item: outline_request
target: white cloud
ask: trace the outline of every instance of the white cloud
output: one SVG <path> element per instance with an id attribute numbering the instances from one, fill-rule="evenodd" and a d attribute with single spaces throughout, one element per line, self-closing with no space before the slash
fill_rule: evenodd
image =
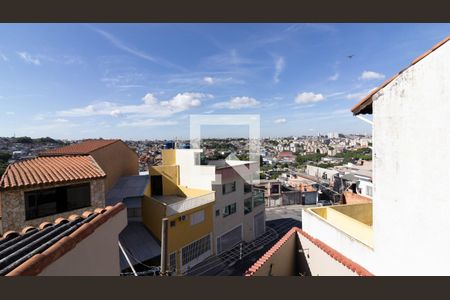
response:
<path id="1" fill-rule="evenodd" d="M 5 112 L 6 115 L 15 115 L 15 112 L 9 111 Z"/>
<path id="2" fill-rule="evenodd" d="M 253 98 L 244 96 L 245 97 L 235 97 L 231 99 L 228 101 L 222 102 L 218 102 L 212 106 L 218 108 L 237 109 L 252 107 L 257 106 L 261 103 L 260 102 Z"/>
<path id="3" fill-rule="evenodd" d="M 275 71 L 273 79 L 275 83 L 278 83 L 280 81 L 279 77 L 285 66 L 285 62 L 284 57 L 280 56 L 274 59 L 275 69 Z"/>
<path id="4" fill-rule="evenodd" d="M 276 124 L 280 124 L 285 123 L 287 122 L 286 118 L 282 118 L 274 120 L 275 125 Z"/>
<path id="5" fill-rule="evenodd" d="M 110 42 L 117 48 L 135 56 L 148 61 L 167 67 L 183 71 L 185 69 L 164 59 L 155 57 L 143 51 L 130 47 L 113 35 L 105 31 L 89 26 L 93 30 L 102 36 Z"/>
<path id="6" fill-rule="evenodd" d="M 36 65 L 40 65 L 41 63 L 39 59 L 35 56 L 30 55 L 28 52 L 17 52 L 17 53 L 21 59 L 23 59 L 25 62 L 30 63 Z"/>
<path id="7" fill-rule="evenodd" d="M 339 76 L 339 73 L 335 73 L 335 74 L 329 77 L 328 79 L 332 81 L 334 81 L 338 80 Z"/>
<path id="8" fill-rule="evenodd" d="M 128 122 L 122 122 L 117 125 L 119 127 L 145 127 L 160 126 L 165 125 L 163 126 L 172 125 L 176 125 L 177 123 L 176 121 L 166 120 L 165 121 L 152 119 L 146 119 L 144 120 L 140 120 Z"/>
<path id="9" fill-rule="evenodd" d="M 326 98 L 321 94 L 316 94 L 312 92 L 302 92 L 304 93 L 299 93 L 295 99 L 295 102 L 299 104 L 306 104 L 319 102 L 324 100 Z"/>
<path id="10" fill-rule="evenodd" d="M 115 117 L 120 115 L 135 116 L 144 116 L 148 115 L 154 117 L 163 117 L 172 115 L 201 105 L 203 100 L 207 98 L 212 98 L 212 95 L 207 94 L 186 92 L 187 93 L 180 93 L 168 100 L 160 101 L 151 93 L 146 94 L 142 99 L 143 103 L 135 105 L 126 105 L 113 102 L 104 101 L 88 105 L 84 107 L 57 112 L 57 116 L 70 117 L 83 117 L 100 115 L 111 116 Z"/>
<path id="11" fill-rule="evenodd" d="M 211 84 L 213 84 L 215 82 L 214 78 L 210 77 L 204 77 L 203 79 L 206 83 Z"/>
<path id="12" fill-rule="evenodd" d="M 353 93 L 348 94 L 346 95 L 346 99 L 353 100 L 358 99 L 356 100 L 360 100 L 366 96 L 371 92 L 377 88 L 375 87 L 364 91 Z"/>
<path id="13" fill-rule="evenodd" d="M 65 123 L 70 122 L 66 119 L 60 118 L 58 118 L 53 121 L 56 123 Z"/>
<path id="14" fill-rule="evenodd" d="M 385 78 L 385 75 L 383 74 L 372 71 L 364 71 L 359 78 L 361 80 L 370 80 L 381 79 Z"/>
<path id="15" fill-rule="evenodd" d="M 1 59 L 6 62 L 7 60 L 8 62 L 8 59 L 4 54 L 0 52 L 0 59 Z"/>

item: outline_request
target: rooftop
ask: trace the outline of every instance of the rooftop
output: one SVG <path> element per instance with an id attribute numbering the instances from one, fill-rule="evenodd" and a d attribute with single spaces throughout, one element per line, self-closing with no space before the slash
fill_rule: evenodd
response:
<path id="1" fill-rule="evenodd" d="M 80 242 L 90 235 L 101 225 L 124 209 L 124 205 L 120 203 L 113 207 L 109 206 L 102 209 L 98 208 L 94 212 L 90 211 L 86 211 L 81 215 L 72 215 L 68 219 L 60 218 L 53 223 L 45 222 L 40 224 L 38 228 L 32 227 L 26 227 L 20 232 L 10 231 L 5 233 L 0 239 L 0 275 L 13 276 L 26 275 L 33 276 L 39 274 L 44 269 L 73 248 Z"/>
<path id="2" fill-rule="evenodd" d="M 330 227 L 343 233 L 348 236 L 373 249 L 372 209 L 372 203 L 363 203 L 361 204 L 357 204 L 335 205 L 331 206 L 305 209 L 305 212 L 327 223 Z"/>
<path id="3" fill-rule="evenodd" d="M 288 248 L 286 245 L 288 241 L 297 235 L 300 239 L 300 236 L 309 241 L 311 245 L 328 255 L 330 259 L 333 259 L 355 274 L 361 276 L 372 276 L 372 274 L 364 268 L 321 241 L 313 237 L 298 227 L 293 227 L 270 249 L 261 257 L 246 271 L 245 276 L 250 276 L 259 275 L 258 272 L 270 264 L 270 269 L 272 272 L 272 264 L 270 263 L 275 255 L 281 255 L 282 260 L 288 261 L 289 255 L 295 253 L 286 253 L 286 251 L 281 254 L 281 250 L 283 247 L 293 252 L 293 250 L 299 253 L 307 253 L 308 260 L 310 257 L 310 252 L 314 251 L 309 248 L 303 248 L 302 242 L 298 241 L 293 248 Z M 280 271 L 285 275 L 291 271 L 297 269 L 287 265 L 285 263 L 284 270 Z M 302 264 L 297 261 L 298 267 Z M 280 270 L 274 270 L 274 272 L 279 272 Z M 295 258 L 292 262 L 295 263 Z M 280 262 L 277 267 L 281 265 Z M 295 275 L 294 273 L 289 275 Z"/>
<path id="4" fill-rule="evenodd" d="M 65 182 L 73 182 L 106 177 L 106 175 L 91 156 L 63 156 L 61 157 L 40 157 L 13 163 L 8 166 L 0 181 L 0 189 L 27 187 L 54 184 Z"/>
<path id="5" fill-rule="evenodd" d="M 149 184 L 149 175 L 137 175 L 135 176 L 125 176 L 121 177 L 111 190 L 107 193 L 105 201 L 107 205 L 113 205 L 124 200 L 125 199 L 129 198 L 144 197 L 146 189 Z"/>
<path id="6" fill-rule="evenodd" d="M 53 149 L 48 150 L 40 153 L 39 156 L 49 156 L 70 155 L 86 155 L 101 148 L 105 147 L 114 143 L 121 141 L 120 139 L 106 140 L 102 140 L 89 140 L 83 141 L 79 143 Z"/>

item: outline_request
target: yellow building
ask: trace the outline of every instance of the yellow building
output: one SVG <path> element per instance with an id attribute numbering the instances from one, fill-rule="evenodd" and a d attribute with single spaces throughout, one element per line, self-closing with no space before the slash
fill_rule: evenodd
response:
<path id="1" fill-rule="evenodd" d="M 168 218 L 168 265 L 170 270 L 179 275 L 184 273 L 191 267 L 214 254 L 212 245 L 213 231 L 213 206 L 215 199 L 215 195 L 210 183 L 214 180 L 215 172 L 213 167 L 195 165 L 196 157 L 201 150 L 181 149 L 167 149 L 162 152 L 162 165 L 149 167 L 150 189 L 150 197 L 143 200 L 142 211 L 143 224 L 161 241 L 162 229 L 162 218 Z"/>

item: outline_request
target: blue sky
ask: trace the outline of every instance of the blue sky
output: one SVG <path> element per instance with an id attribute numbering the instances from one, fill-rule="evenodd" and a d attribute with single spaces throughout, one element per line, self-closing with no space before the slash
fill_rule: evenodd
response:
<path id="1" fill-rule="evenodd" d="M 238 114 L 260 114 L 262 136 L 310 135 L 320 132 L 370 133 L 370 126 L 351 115 L 350 109 L 372 89 L 403 68 L 450 33 L 450 24 L 279 24 L 0 24 L 0 136 L 25 135 L 35 137 L 48 136 L 71 139 L 104 137 L 108 138 L 141 139 L 189 137 L 189 114 Z M 204 136 L 247 136 L 244 126 L 218 126 L 204 129 Z"/>

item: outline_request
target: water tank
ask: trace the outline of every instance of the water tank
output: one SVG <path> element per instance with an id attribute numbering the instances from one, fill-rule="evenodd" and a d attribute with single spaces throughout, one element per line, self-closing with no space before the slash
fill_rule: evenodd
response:
<path id="1" fill-rule="evenodd" d="M 175 142 L 171 141 L 164 144 L 164 149 L 175 149 Z"/>

